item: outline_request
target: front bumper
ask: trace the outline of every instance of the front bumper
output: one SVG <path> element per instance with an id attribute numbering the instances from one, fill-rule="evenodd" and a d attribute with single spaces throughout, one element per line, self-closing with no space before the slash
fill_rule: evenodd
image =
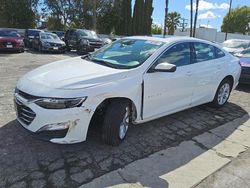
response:
<path id="1" fill-rule="evenodd" d="M 66 46 L 55 47 L 51 46 L 42 46 L 42 50 L 44 51 L 57 52 L 64 52 L 66 50 Z"/>
<path id="2" fill-rule="evenodd" d="M 94 112 L 90 110 L 83 106 L 74 108 L 54 110 L 49 109 L 45 109 L 35 104 L 32 100 L 28 100 L 24 98 L 19 94 L 15 93 L 14 98 L 15 107 L 17 114 L 17 119 L 23 127 L 39 137 L 43 139 L 48 140 L 51 142 L 61 144 L 69 144 L 81 142 L 86 140 L 87 134 L 88 129 L 91 118 Z M 55 130 L 43 130 L 45 126 L 49 126 Z M 59 125 L 63 125 L 61 124 L 66 124 L 64 129 L 59 128 Z"/>
<path id="3" fill-rule="evenodd" d="M 242 83 L 246 84 L 250 84 L 250 67 L 242 67 L 242 70 L 239 82 Z"/>

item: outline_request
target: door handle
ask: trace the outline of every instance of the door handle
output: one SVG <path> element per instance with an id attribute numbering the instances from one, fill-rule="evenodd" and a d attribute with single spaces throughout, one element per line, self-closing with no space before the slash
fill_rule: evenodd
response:
<path id="1" fill-rule="evenodd" d="M 190 71 L 186 72 L 187 77 L 188 76 L 191 76 L 193 74 L 191 73 L 193 72 Z"/>

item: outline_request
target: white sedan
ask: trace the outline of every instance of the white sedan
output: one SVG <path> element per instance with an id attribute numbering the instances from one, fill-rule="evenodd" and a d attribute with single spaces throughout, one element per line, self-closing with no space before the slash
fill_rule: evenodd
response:
<path id="1" fill-rule="evenodd" d="M 75 143 L 85 141 L 90 124 L 94 124 L 102 130 L 102 138 L 105 143 L 112 145 L 118 145 L 124 140 L 130 125 L 145 122 L 205 103 L 210 103 L 216 108 L 221 107 L 226 103 L 232 90 L 237 86 L 241 71 L 239 60 L 213 43 L 206 41 L 192 38 L 180 37 L 165 38 L 143 37 L 126 37 L 106 46 L 89 55 L 59 61 L 42 66 L 28 73 L 18 81 L 14 96 L 17 115 L 17 119 L 22 126 L 34 134 L 55 143 Z"/>

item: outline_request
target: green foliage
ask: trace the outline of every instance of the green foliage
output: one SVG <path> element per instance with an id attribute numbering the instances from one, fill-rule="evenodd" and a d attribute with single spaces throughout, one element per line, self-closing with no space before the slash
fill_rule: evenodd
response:
<path id="1" fill-rule="evenodd" d="M 133 14 L 132 25 L 132 33 L 135 35 L 147 35 L 151 34 L 151 30 L 152 20 L 151 15 L 152 17 L 153 9 L 152 5 L 153 1 L 151 0 L 136 0 L 135 2 Z"/>
<path id="2" fill-rule="evenodd" d="M 23 28 L 31 28 L 35 27 L 35 22 L 36 18 L 35 9 L 38 2 L 38 0 L 0 0 L 0 27 L 4 27 Z"/>
<path id="3" fill-rule="evenodd" d="M 163 27 L 162 29 L 162 27 L 158 25 L 153 23 L 151 27 L 151 34 L 157 35 L 162 34 Z"/>
<path id="4" fill-rule="evenodd" d="M 136 0 L 135 2 L 133 14 L 132 25 L 132 33 L 135 35 L 139 35 L 143 34 L 144 30 L 143 24 L 144 18 L 144 0 Z"/>
<path id="5" fill-rule="evenodd" d="M 148 35 L 151 34 L 151 29 L 152 21 L 153 21 L 151 17 L 153 12 L 153 0 L 145 0 L 145 4 L 144 11 L 145 12 L 144 17 L 145 18 L 144 21 L 144 34 Z"/>
<path id="6" fill-rule="evenodd" d="M 180 23 L 180 21 L 181 15 L 179 13 L 175 12 L 170 12 L 172 13 L 168 13 L 167 25 L 168 31 L 168 35 L 173 35 L 175 30 Z"/>
<path id="7" fill-rule="evenodd" d="M 47 22 L 47 26 L 48 30 L 62 30 L 64 29 L 64 25 L 63 25 L 61 20 L 55 17 L 51 16 L 49 18 L 48 16 Z"/>
<path id="8" fill-rule="evenodd" d="M 239 7 L 231 10 L 230 16 L 228 13 L 227 13 L 223 20 L 223 23 L 221 27 L 222 32 L 236 33 L 240 33 L 245 34 L 250 33 L 250 29 L 249 25 L 250 21 L 250 7 L 244 6 L 243 7 Z"/>

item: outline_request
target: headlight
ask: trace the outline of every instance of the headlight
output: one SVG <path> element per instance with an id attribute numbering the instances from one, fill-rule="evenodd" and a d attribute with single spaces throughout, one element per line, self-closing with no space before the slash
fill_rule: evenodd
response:
<path id="1" fill-rule="evenodd" d="M 23 39 L 18 39 L 17 42 L 21 44 L 23 44 Z"/>
<path id="2" fill-rule="evenodd" d="M 89 45 L 89 41 L 85 39 L 81 39 L 80 43 L 83 45 Z"/>
<path id="3" fill-rule="evenodd" d="M 79 107 L 83 104 L 82 103 L 88 98 L 86 97 L 82 98 L 66 99 L 65 99 L 47 98 L 39 99 L 35 101 L 36 102 L 34 103 L 43 108 L 50 109 L 63 109 L 70 108 Z"/>
<path id="4" fill-rule="evenodd" d="M 104 44 L 106 45 L 107 44 L 111 44 L 112 42 L 113 41 L 107 38 L 106 38 L 104 39 L 103 40 Z"/>

